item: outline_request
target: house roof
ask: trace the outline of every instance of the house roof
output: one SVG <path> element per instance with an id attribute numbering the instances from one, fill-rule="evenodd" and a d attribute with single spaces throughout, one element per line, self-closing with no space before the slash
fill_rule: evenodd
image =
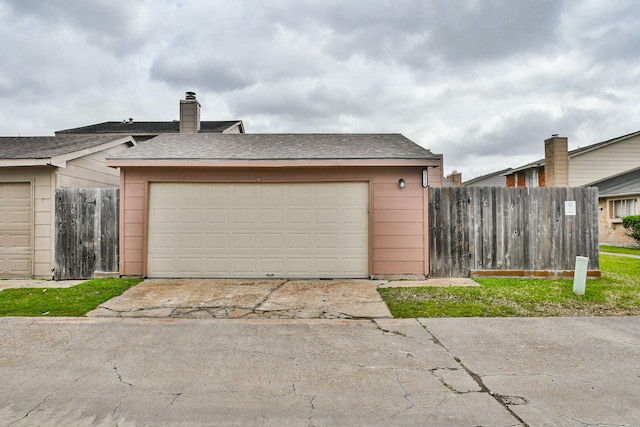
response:
<path id="1" fill-rule="evenodd" d="M 260 161 L 339 160 L 440 160 L 442 155 L 436 155 L 400 134 L 174 134 L 165 134 L 144 142 L 108 160 L 111 165 L 116 166 L 124 160 L 150 161 L 169 160 Z"/>
<path id="2" fill-rule="evenodd" d="M 632 133 L 597 143 L 575 149 L 568 152 L 569 158 L 575 157 L 600 148 L 640 135 L 640 130 Z M 519 167 L 513 169 L 502 174 L 506 175 L 535 167 L 545 166 L 545 158 L 538 160 Z"/>
<path id="3" fill-rule="evenodd" d="M 597 187 L 599 192 L 599 197 L 621 196 L 635 194 L 640 194 L 640 167 L 633 169 L 598 181 L 585 185 L 588 187 Z"/>
<path id="4" fill-rule="evenodd" d="M 96 133 L 101 134 L 119 134 L 142 135 L 172 133 L 179 133 L 179 127 L 180 123 L 177 121 L 142 121 L 138 122 L 134 121 L 124 121 L 120 122 L 114 121 L 107 122 L 75 128 L 57 131 L 56 134 L 92 134 Z M 245 130 L 241 120 L 234 120 L 230 121 L 201 121 L 201 126 L 200 133 L 222 133 L 226 130 L 238 124 L 243 132 Z"/>
<path id="5" fill-rule="evenodd" d="M 10 137 L 0 137 L 0 166 L 27 166 L 52 164 L 60 167 L 68 160 L 90 154 L 96 151 L 127 142 L 135 144 L 130 136 L 116 135 L 67 135 L 63 136 Z"/>
<path id="6" fill-rule="evenodd" d="M 507 168 L 502 170 L 494 172 L 480 176 L 474 178 L 463 182 L 463 186 L 476 183 L 476 182 L 491 178 L 497 176 L 503 175 L 512 171 L 512 168 Z"/>
<path id="7" fill-rule="evenodd" d="M 47 136 L 25 137 L 0 137 L 0 159 L 36 159 L 49 158 L 66 154 L 90 148 L 123 138 L 122 136 L 90 135 L 85 136 L 75 135 L 67 135 L 65 136 Z"/>

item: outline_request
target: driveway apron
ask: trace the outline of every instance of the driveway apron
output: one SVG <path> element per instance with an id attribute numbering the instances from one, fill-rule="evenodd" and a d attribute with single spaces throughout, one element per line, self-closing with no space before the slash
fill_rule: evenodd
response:
<path id="1" fill-rule="evenodd" d="M 289 280 L 283 279 L 253 280 L 177 279 L 148 279 L 115 298 L 111 299 L 86 315 L 90 317 L 141 317 L 277 319 L 351 319 L 392 318 L 391 314 L 376 289 L 386 281 L 364 280 Z"/>

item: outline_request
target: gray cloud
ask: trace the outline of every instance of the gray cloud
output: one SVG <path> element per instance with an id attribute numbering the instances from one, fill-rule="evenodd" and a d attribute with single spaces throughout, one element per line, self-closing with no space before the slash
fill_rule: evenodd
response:
<path id="1" fill-rule="evenodd" d="M 129 117 L 139 120 L 170 120 L 176 118 L 178 101 L 187 89 L 196 91 L 203 105 L 203 120 L 241 118 L 250 132 L 401 132 L 436 153 L 444 153 L 446 165 L 480 174 L 542 158 L 542 140 L 553 132 L 568 136 L 571 144 L 586 145 L 636 130 L 640 99 L 636 88 L 639 75 L 640 10 L 634 0 L 591 1 L 521 0 L 381 0 L 374 2 L 347 2 L 340 0 L 246 2 L 161 0 L 153 2 L 130 0 L 63 0 L 52 2 L 29 0 L 0 0 L 0 112 L 2 134 L 49 134 L 58 129 Z"/>
<path id="2" fill-rule="evenodd" d="M 20 19 L 38 20 L 40 27 L 55 31 L 62 29 L 74 32 L 80 37 L 85 39 L 87 43 L 96 45 L 120 55 L 131 55 L 136 53 L 154 37 L 154 33 L 161 28 L 162 18 L 160 14 L 153 14 L 148 8 L 148 4 L 140 1 L 120 0 L 62 0 L 50 1 L 28 0 L 5 0 L 14 15 Z M 157 12 L 167 11 L 164 7 L 158 7 Z"/>

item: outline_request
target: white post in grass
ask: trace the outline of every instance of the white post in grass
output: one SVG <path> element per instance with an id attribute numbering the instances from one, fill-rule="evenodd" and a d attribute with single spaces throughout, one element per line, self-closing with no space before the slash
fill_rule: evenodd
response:
<path id="1" fill-rule="evenodd" d="M 576 295 L 585 295 L 586 280 L 588 264 L 588 257 L 577 256 L 576 258 L 574 274 L 573 293 Z"/>

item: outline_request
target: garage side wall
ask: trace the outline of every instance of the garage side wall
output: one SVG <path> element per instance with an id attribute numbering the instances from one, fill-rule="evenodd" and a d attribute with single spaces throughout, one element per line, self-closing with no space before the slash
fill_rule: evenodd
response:
<path id="1" fill-rule="evenodd" d="M 211 182 L 228 183 L 285 182 L 289 183 L 304 182 L 368 182 L 370 195 L 369 202 L 369 275 L 384 274 L 428 274 L 428 256 L 426 235 L 427 189 L 422 188 L 422 168 L 414 167 L 288 168 L 258 168 L 254 169 L 226 168 L 213 169 L 197 168 L 150 168 L 128 167 L 121 170 L 121 228 L 120 273 L 124 275 L 147 276 L 147 265 L 148 195 L 150 182 Z M 441 178 L 437 172 L 430 168 L 430 186 L 441 186 Z M 405 189 L 399 186 L 399 179 L 405 180 Z"/>

